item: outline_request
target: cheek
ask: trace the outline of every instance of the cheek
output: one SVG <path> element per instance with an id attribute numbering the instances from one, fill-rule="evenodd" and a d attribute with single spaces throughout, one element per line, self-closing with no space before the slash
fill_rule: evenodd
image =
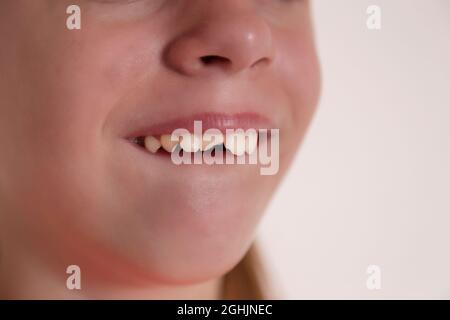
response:
<path id="1" fill-rule="evenodd" d="M 278 36 L 278 44 L 280 55 L 277 60 L 279 73 L 279 78 L 286 95 L 289 99 L 291 120 L 286 129 L 287 134 L 284 135 L 285 141 L 291 150 L 295 150 L 297 145 L 301 142 L 316 110 L 320 94 L 321 86 L 320 68 L 311 29 L 305 26 L 297 31 L 284 32 Z"/>
<path id="2" fill-rule="evenodd" d="M 109 151 L 102 133 L 104 121 L 118 98 L 141 77 L 138 70 L 145 70 L 137 67 L 153 57 L 145 46 L 141 51 L 134 50 L 132 44 L 138 40 L 117 33 L 111 38 L 102 33 L 68 33 L 59 28 L 43 31 L 42 36 L 45 41 L 29 41 L 15 45 L 21 48 L 15 64 L 19 68 L 11 78 L 21 82 L 21 86 L 14 87 L 14 92 L 6 92 L 6 103 L 15 107 L 1 112 L 8 116 L 2 117 L 0 130 L 2 147 L 0 185 L 3 197 L 14 206 L 15 211 L 36 213 L 32 215 L 24 215 L 23 219 L 38 220 L 29 222 L 31 226 L 40 219 L 51 212 L 74 219 L 82 220 L 83 212 L 96 212 L 95 203 L 98 203 L 98 191 L 106 189 L 99 185 L 104 156 Z M 56 226 L 58 217 L 45 217 Z"/>
<path id="3" fill-rule="evenodd" d="M 130 30 L 113 32 L 114 36 L 110 36 L 111 30 L 106 31 L 99 27 L 97 32 L 68 33 L 60 28 L 54 28 L 47 31 L 46 40 L 22 44 L 22 53 L 17 62 L 20 67 L 19 73 L 22 74 L 20 90 L 11 95 L 11 104 L 16 106 L 13 110 L 8 110 L 8 123 L 0 129 L 4 136 L 15 136 L 14 143 L 6 141 L 2 144 L 11 155 L 10 162 L 13 167 L 36 168 L 32 175 L 45 175 L 46 170 L 51 168 L 79 174 L 87 167 L 92 167 L 108 147 L 104 142 L 103 127 L 106 118 L 120 98 L 124 95 L 152 70 L 141 66 L 151 66 L 153 48 L 145 45 L 138 50 L 133 44 L 141 42 L 137 31 L 134 36 L 130 36 Z M 144 43 L 155 43 L 148 40 Z"/>

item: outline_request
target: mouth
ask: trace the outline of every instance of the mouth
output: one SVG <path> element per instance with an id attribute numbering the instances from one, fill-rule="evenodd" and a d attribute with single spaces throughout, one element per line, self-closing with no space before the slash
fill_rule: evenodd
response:
<path id="1" fill-rule="evenodd" d="M 188 153 L 195 154 L 208 152 L 211 156 L 220 153 L 224 155 L 231 155 L 236 157 L 249 156 L 257 152 L 260 140 L 259 137 L 262 132 L 270 135 L 270 129 L 274 127 L 268 118 L 256 113 L 222 114 L 224 113 L 204 113 L 194 115 L 189 117 L 181 118 L 153 125 L 147 127 L 143 126 L 126 137 L 129 143 L 130 143 L 151 155 L 169 156 L 174 152 L 182 154 Z M 183 134 L 176 132 L 183 129 Z"/>

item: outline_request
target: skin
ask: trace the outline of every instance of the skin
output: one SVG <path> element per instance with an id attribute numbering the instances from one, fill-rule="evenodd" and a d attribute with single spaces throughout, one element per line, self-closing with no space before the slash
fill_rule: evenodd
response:
<path id="1" fill-rule="evenodd" d="M 73 0 L 1 0 L 0 5 L 0 146 L 0 266 L 1 296 L 13 298 L 207 298 L 218 297 L 221 277 L 239 262 L 253 241 L 256 227 L 270 198 L 288 167 L 302 140 L 315 111 L 320 89 L 319 68 L 314 45 L 309 2 L 302 0 L 151 0 L 78 0 L 82 15 L 82 29 L 69 31 L 66 27 L 67 9 Z M 238 113 L 250 105 L 259 108 L 280 131 L 280 170 L 275 176 L 261 176 L 257 166 L 175 166 L 168 161 L 133 150 L 122 138 L 136 115 L 147 114 L 159 121 L 203 111 Z M 73 264 L 80 266 L 82 273 L 82 291 L 66 290 L 66 267 Z M 199 64 L 199 58 L 210 55 L 221 57 L 208 64 Z"/>

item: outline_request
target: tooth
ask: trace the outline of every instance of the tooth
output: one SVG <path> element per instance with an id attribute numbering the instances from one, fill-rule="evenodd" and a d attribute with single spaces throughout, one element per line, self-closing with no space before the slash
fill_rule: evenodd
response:
<path id="1" fill-rule="evenodd" d="M 159 140 L 153 136 L 147 136 L 144 141 L 146 149 L 152 153 L 156 153 L 161 147 L 161 144 Z"/>
<path id="2" fill-rule="evenodd" d="M 231 134 L 227 134 L 225 140 L 225 147 L 232 153 L 237 156 L 241 156 L 244 155 L 245 151 L 245 134 L 240 132 L 236 132 Z"/>
<path id="3" fill-rule="evenodd" d="M 205 132 L 203 135 L 202 145 L 202 149 L 200 150 L 205 151 L 211 149 L 218 145 L 220 145 L 224 143 L 224 138 L 223 134 L 219 131 L 220 132 L 211 133 Z"/>
<path id="4" fill-rule="evenodd" d="M 247 136 L 248 138 L 245 150 L 247 154 L 254 154 L 252 153 L 256 150 L 258 141 L 258 135 L 256 131 L 254 132 L 250 132 Z"/>
<path id="5" fill-rule="evenodd" d="M 171 139 L 171 135 L 167 134 L 160 136 L 160 142 L 164 150 L 170 153 L 172 153 L 175 149 L 178 144 L 178 141 L 172 141 Z"/>
<path id="6" fill-rule="evenodd" d="M 201 137 L 198 136 L 193 134 L 189 134 L 191 135 L 181 137 L 180 146 L 185 152 L 196 152 L 200 150 L 201 150 L 202 144 Z"/>

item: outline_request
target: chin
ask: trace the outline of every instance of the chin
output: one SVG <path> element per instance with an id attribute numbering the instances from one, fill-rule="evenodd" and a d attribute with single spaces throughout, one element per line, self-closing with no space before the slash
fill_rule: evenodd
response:
<path id="1" fill-rule="evenodd" d="M 222 276 L 234 267 L 243 257 L 253 241 L 256 228 L 262 212 L 254 206 L 240 202 L 229 201 L 225 198 L 217 202 L 212 201 L 207 205 L 198 205 L 194 202 L 179 202 L 168 210 L 160 207 L 158 211 L 146 212 L 142 213 L 149 217 L 146 223 L 142 223 L 133 233 L 122 237 L 128 239 L 127 247 L 124 248 L 127 260 L 134 261 L 138 267 L 146 271 L 150 281 L 168 284 L 192 284 L 206 281 Z M 132 238 L 135 244 L 129 243 Z"/>

